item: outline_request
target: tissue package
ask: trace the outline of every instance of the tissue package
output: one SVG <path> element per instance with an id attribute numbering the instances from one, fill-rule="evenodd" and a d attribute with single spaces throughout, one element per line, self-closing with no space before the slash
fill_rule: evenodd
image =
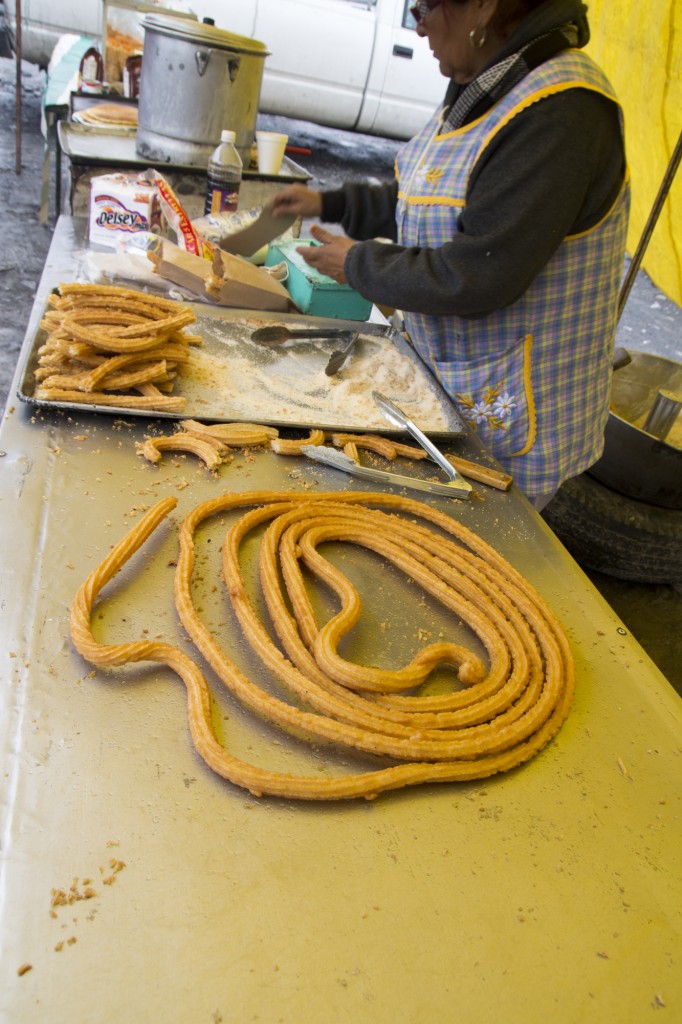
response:
<path id="1" fill-rule="evenodd" d="M 90 184 L 89 225 L 89 238 L 91 243 L 116 248 L 120 240 L 138 231 L 148 231 L 164 235 L 165 224 L 156 187 L 140 174 L 112 173 L 93 177 Z"/>

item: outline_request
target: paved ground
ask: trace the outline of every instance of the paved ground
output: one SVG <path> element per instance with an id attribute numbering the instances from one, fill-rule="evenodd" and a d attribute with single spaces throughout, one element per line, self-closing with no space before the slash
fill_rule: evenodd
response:
<path id="1" fill-rule="evenodd" d="M 38 222 L 44 146 L 40 128 L 40 103 L 45 76 L 36 67 L 24 63 L 22 70 L 22 174 L 15 174 L 15 61 L 0 57 L 0 217 L 0 404 L 3 408 L 10 391 L 17 358 L 51 238 L 54 221 L 54 183 L 50 182 L 50 221 L 42 227 Z M 591 573 L 594 583 L 677 689 L 682 694 L 682 660 L 679 656 L 679 637 L 682 632 L 682 588 L 629 584 Z M 262 126 L 288 132 L 291 142 L 312 149 L 311 157 L 299 158 L 313 175 L 312 187 L 331 187 L 350 177 L 373 177 L 383 181 L 391 176 L 396 142 L 323 128 L 308 123 L 272 117 L 261 118 Z M 682 309 L 664 297 L 644 273 L 638 274 L 618 330 L 618 343 L 623 347 L 662 355 L 682 362 Z"/>

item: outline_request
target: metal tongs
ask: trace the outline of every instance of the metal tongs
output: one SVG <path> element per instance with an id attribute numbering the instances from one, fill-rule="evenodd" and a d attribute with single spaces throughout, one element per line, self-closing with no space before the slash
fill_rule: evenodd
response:
<path id="1" fill-rule="evenodd" d="M 280 345 L 292 340 L 311 340 L 323 338 L 328 339 L 342 340 L 350 337 L 353 332 L 346 328 L 325 328 L 321 327 L 311 328 L 289 328 L 283 325 L 269 325 L 255 329 L 251 335 L 251 340 L 257 343 L 272 345 Z"/>
<path id="2" fill-rule="evenodd" d="M 361 465 L 337 449 L 324 446 L 305 445 L 300 449 L 307 457 L 353 475 L 399 487 L 460 498 L 469 498 L 473 488 L 461 475 L 439 450 L 403 412 L 389 400 L 377 392 L 371 392 L 374 400 L 386 419 L 394 425 L 406 430 L 412 435 L 449 478 L 449 482 L 438 482 L 393 473 Z"/>
<path id="3" fill-rule="evenodd" d="M 432 460 L 443 470 L 453 483 L 464 489 L 468 498 L 473 488 L 458 472 L 445 456 L 399 407 L 379 392 L 373 391 L 372 396 L 376 404 L 388 422 L 395 426 L 408 431 L 427 453 Z"/>
<path id="4" fill-rule="evenodd" d="M 354 460 L 338 449 L 326 446 L 304 445 L 301 448 L 302 453 L 312 460 L 324 464 L 352 475 L 377 482 L 389 484 L 393 486 L 457 498 L 469 498 L 472 487 L 458 475 L 459 481 L 437 482 L 393 473 L 362 465 Z"/>
<path id="5" fill-rule="evenodd" d="M 332 352 L 325 369 L 326 376 L 332 376 L 340 370 L 354 349 L 360 332 L 354 332 L 350 337 L 347 343 L 341 348 Z"/>
<path id="6" fill-rule="evenodd" d="M 359 336 L 359 332 L 354 332 L 348 329 L 334 328 L 291 329 L 281 325 L 272 325 L 256 329 L 251 335 L 251 340 L 257 343 L 278 346 L 293 340 L 305 340 L 330 339 L 343 342 L 343 347 L 333 351 L 325 368 L 326 376 L 332 376 L 340 370 L 353 350 Z"/>

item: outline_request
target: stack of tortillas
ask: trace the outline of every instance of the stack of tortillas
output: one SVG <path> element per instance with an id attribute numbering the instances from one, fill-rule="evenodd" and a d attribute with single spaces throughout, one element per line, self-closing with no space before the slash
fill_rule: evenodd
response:
<path id="1" fill-rule="evenodd" d="M 105 126 L 130 127 L 137 127 L 138 121 L 137 106 L 119 103 L 99 103 L 78 112 L 78 120 L 86 124 Z"/>

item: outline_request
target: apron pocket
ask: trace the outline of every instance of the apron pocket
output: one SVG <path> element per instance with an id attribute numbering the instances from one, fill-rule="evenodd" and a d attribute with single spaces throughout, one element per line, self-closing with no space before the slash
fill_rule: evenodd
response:
<path id="1" fill-rule="evenodd" d="M 475 360 L 438 362 L 432 364 L 440 382 L 457 406 L 463 417 L 478 434 L 485 445 L 499 458 L 524 455 L 534 446 L 536 435 L 536 418 L 531 379 L 531 360 L 533 337 L 529 334 L 504 353 Z"/>

